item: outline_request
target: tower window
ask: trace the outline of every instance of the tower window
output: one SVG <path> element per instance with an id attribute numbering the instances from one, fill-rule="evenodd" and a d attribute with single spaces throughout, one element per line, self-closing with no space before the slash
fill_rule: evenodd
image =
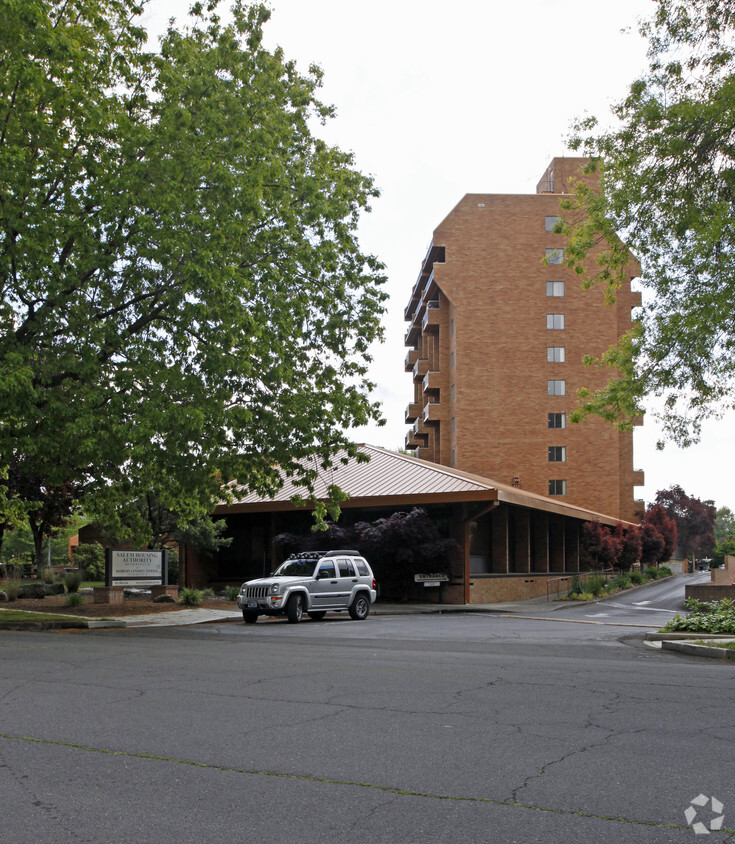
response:
<path id="1" fill-rule="evenodd" d="M 563 297 L 565 293 L 564 281 L 546 281 L 546 293 L 547 297 Z"/>
<path id="2" fill-rule="evenodd" d="M 564 396 L 566 393 L 566 387 L 565 380 L 547 380 L 547 395 L 554 396 Z"/>
<path id="3" fill-rule="evenodd" d="M 547 347 L 547 362 L 558 363 L 565 362 L 565 347 Z"/>
<path id="4" fill-rule="evenodd" d="M 546 314 L 546 321 L 547 329 L 552 330 L 563 330 L 565 327 L 565 314 Z"/>
<path id="5" fill-rule="evenodd" d="M 566 446 L 548 446 L 548 458 L 549 462 L 566 462 Z"/>
<path id="6" fill-rule="evenodd" d="M 548 487 L 549 491 L 549 495 L 567 495 L 567 480 L 554 479 L 549 481 Z"/>

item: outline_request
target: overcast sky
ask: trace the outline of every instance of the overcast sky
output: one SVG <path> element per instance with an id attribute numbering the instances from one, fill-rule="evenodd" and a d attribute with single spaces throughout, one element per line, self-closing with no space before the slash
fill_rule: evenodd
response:
<path id="1" fill-rule="evenodd" d="M 319 132 L 326 140 L 355 153 L 358 170 L 374 175 L 382 194 L 360 227 L 362 248 L 379 256 L 386 265 L 391 296 L 385 321 L 386 342 L 374 350 L 373 380 L 377 383 L 387 425 L 355 432 L 355 439 L 395 449 L 404 447 L 404 410 L 412 395 L 411 378 L 403 370 L 404 309 L 434 229 L 466 192 L 531 193 L 552 157 L 570 152 L 564 144 L 573 118 L 589 113 L 608 119 L 611 104 L 624 96 L 630 82 L 645 68 L 645 45 L 637 35 L 636 20 L 653 10 L 652 0 L 619 0 L 611 4 L 594 4 L 586 0 L 521 0 L 517 2 L 454 0 L 453 6 L 433 0 L 269 0 L 273 15 L 265 30 L 268 47 L 277 45 L 305 71 L 312 62 L 324 69 L 323 101 L 336 105 L 337 118 Z M 706 428 L 702 443 L 684 451 L 669 444 L 662 453 L 654 448 L 660 433 L 651 417 L 635 434 L 635 467 L 645 470 L 646 487 L 636 489 L 636 496 L 651 502 L 657 490 L 678 483 L 690 494 L 735 508 L 732 480 L 735 463 L 735 418 L 733 414 Z M 169 17 L 184 19 L 190 0 L 149 0 L 145 18 L 150 33 L 161 33 Z"/>

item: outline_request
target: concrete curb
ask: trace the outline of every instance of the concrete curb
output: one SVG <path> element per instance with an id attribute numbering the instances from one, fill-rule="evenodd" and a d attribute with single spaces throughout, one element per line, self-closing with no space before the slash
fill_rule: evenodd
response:
<path id="1" fill-rule="evenodd" d="M 735 660 L 735 650 L 694 644 L 681 641 L 677 641 L 663 640 L 661 644 L 662 649 L 676 651 L 687 655 L 727 661 Z M 707 640 L 714 637 L 707 636 Z"/>
<path id="2" fill-rule="evenodd" d="M 104 628 L 125 628 L 125 622 L 119 619 L 71 619 L 55 621 L 26 621 L 4 622 L 0 621 L 0 630 L 22 631 L 37 630 L 89 629 Z"/>
<path id="3" fill-rule="evenodd" d="M 727 640 L 733 640 L 735 637 L 731 634 L 718 634 L 701 632 L 697 633 L 689 632 L 653 632 L 645 634 L 645 639 L 649 641 L 675 641 L 700 640 L 704 638 L 712 640 L 720 639 Z"/>

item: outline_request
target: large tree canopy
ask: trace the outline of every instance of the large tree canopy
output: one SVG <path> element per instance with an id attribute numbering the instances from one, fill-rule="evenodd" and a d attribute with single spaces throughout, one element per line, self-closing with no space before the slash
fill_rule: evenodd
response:
<path id="1" fill-rule="evenodd" d="M 586 397 L 583 409 L 627 426 L 641 411 L 644 396 L 660 396 L 664 436 L 684 446 L 699 438 L 702 421 L 735 406 L 735 135 L 735 8 L 730 0 L 656 0 L 655 14 L 641 29 L 649 44 L 649 71 L 631 85 L 629 95 L 613 109 L 619 123 L 610 131 L 601 131 L 594 117 L 579 122 L 572 146 L 591 156 L 590 169 L 600 173 L 600 190 L 582 185 L 565 206 L 563 227 L 571 238 L 566 252 L 570 265 L 585 274 L 584 259 L 600 242 L 607 245 L 587 283 L 603 282 L 613 296 L 631 251 L 643 265 L 644 304 L 637 327 L 600 361 L 617 368 L 619 376 L 600 392 Z"/>
<path id="2" fill-rule="evenodd" d="M 134 0 L 0 0 L 0 369 L 0 469 L 18 459 L 53 486 L 85 477 L 99 512 L 113 513 L 117 501 L 153 490 L 162 503 L 189 519 L 208 509 L 221 481 L 231 479 L 265 493 L 278 485 L 278 465 L 309 482 L 302 457 L 315 454 L 317 467 L 345 442 L 344 430 L 380 417 L 366 378 L 369 344 L 381 335 L 382 264 L 360 251 L 356 236 L 358 217 L 377 193 L 371 179 L 354 170 L 352 156 L 319 141 L 310 128 L 332 114 L 316 97 L 321 75 L 316 67 L 303 76 L 278 50 L 269 53 L 260 42 L 268 12 L 262 5 L 235 1 L 227 26 L 216 16 L 216 2 L 194 4 L 187 29 L 169 28 L 156 53 L 145 52 L 146 34 L 138 24 L 145 8 Z"/>

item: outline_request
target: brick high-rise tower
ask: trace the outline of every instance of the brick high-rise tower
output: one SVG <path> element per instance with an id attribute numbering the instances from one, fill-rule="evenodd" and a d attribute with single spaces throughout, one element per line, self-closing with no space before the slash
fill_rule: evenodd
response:
<path id="1" fill-rule="evenodd" d="M 555 158 L 532 195 L 467 194 L 436 229 L 405 313 L 408 322 L 406 370 L 413 373 L 414 396 L 406 411 L 406 422 L 412 425 L 405 443 L 417 456 L 632 522 L 643 504 L 634 500 L 634 486 L 644 484 L 643 472 L 633 470 L 633 436 L 597 418 L 573 426 L 568 419 L 579 387 L 599 388 L 611 374 L 582 365 L 583 354 L 600 355 L 631 327 L 631 310 L 641 302 L 640 294 L 630 290 L 630 280 L 641 272 L 634 262 L 613 306 L 604 304 L 602 289 L 583 290 L 578 276 L 563 264 L 564 237 L 553 232 L 561 194 L 570 191 L 569 178 L 582 178 L 582 158 Z"/>

